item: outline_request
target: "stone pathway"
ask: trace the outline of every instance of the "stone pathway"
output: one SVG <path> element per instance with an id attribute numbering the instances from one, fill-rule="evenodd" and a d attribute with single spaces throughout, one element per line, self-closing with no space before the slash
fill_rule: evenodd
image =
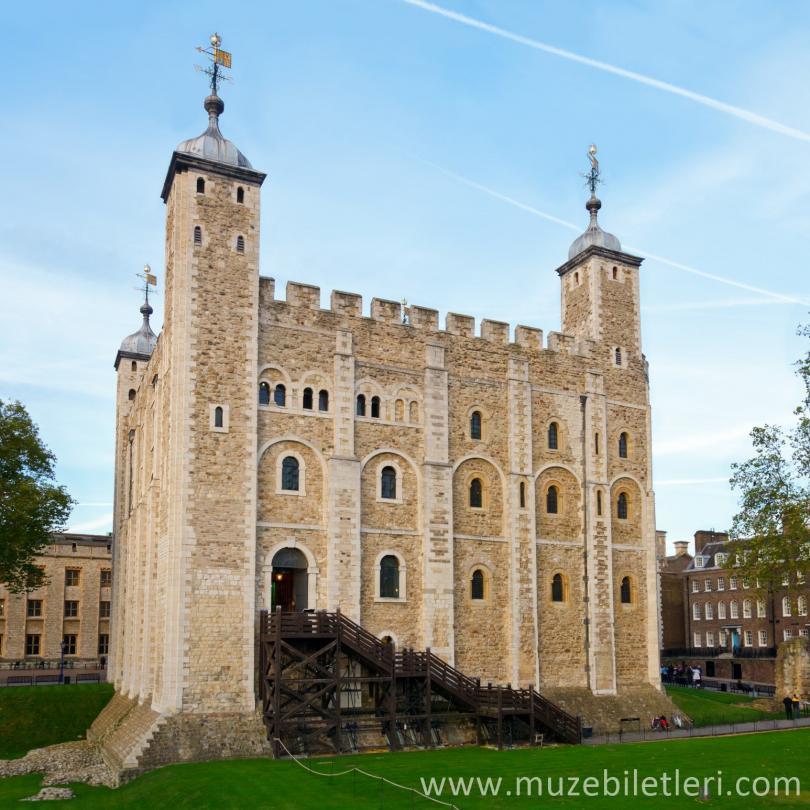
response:
<path id="1" fill-rule="evenodd" d="M 113 788 L 116 784 L 114 777 L 102 759 L 97 749 L 86 741 L 79 741 L 60 744 L 33 750 L 21 758 L 9 760 L 0 760 L 0 777 L 15 776 L 33 773 L 43 773 L 43 786 L 63 785 L 72 782 L 80 782 L 92 785 L 104 785 Z"/>

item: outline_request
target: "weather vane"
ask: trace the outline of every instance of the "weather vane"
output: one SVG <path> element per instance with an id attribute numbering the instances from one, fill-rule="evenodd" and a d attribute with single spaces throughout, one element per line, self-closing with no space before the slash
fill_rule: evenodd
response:
<path id="1" fill-rule="evenodd" d="M 401 308 L 402 315 L 401 322 L 406 325 L 409 324 L 408 302 L 404 297 L 401 301 Z"/>
<path id="2" fill-rule="evenodd" d="M 195 64 L 195 69 L 209 76 L 212 95 L 218 95 L 219 84 L 223 81 L 231 81 L 231 78 L 222 72 L 223 69 L 230 69 L 232 66 L 232 54 L 220 48 L 222 40 L 219 34 L 215 32 L 210 38 L 210 48 L 198 47 L 197 51 L 208 56 L 211 61 L 211 65 L 206 68 Z"/>
<path id="3" fill-rule="evenodd" d="M 600 178 L 599 162 L 596 156 L 597 152 L 597 148 L 595 144 L 590 144 L 588 151 L 588 157 L 591 164 L 591 171 L 582 176 L 586 177 L 587 184 L 590 189 L 592 197 L 595 197 L 596 187 L 602 182 Z"/>
<path id="4" fill-rule="evenodd" d="M 149 298 L 148 300 L 150 286 L 152 287 L 156 287 L 157 283 L 156 275 L 153 274 L 149 264 L 145 264 L 142 273 L 137 273 L 136 277 L 143 279 L 143 287 L 136 288 L 144 293 L 145 297 L 145 304 L 149 305 Z"/>

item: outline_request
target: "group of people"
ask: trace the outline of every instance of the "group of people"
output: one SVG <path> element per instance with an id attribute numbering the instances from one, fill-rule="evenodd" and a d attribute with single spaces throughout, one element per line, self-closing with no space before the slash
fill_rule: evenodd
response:
<path id="1" fill-rule="evenodd" d="M 786 717 L 788 720 L 797 719 L 801 716 L 801 699 L 797 692 L 794 692 L 792 696 L 790 694 L 786 694 L 782 701 L 785 709 Z"/>
<path id="2" fill-rule="evenodd" d="M 673 726 L 678 729 L 682 729 L 688 727 L 687 722 L 681 715 L 675 714 L 672 718 L 672 723 L 670 724 L 665 715 L 658 716 L 654 717 L 651 724 L 652 730 L 664 732 L 670 731 Z"/>
<path id="3" fill-rule="evenodd" d="M 702 668 L 698 665 L 693 667 L 683 662 L 676 665 L 670 664 L 661 666 L 661 676 L 663 681 L 667 683 L 684 683 L 696 687 L 700 687 L 702 682 Z"/>

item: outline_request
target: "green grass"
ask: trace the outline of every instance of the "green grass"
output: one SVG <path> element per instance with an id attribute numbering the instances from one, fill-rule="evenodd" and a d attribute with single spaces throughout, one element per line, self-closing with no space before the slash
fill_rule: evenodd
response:
<path id="1" fill-rule="evenodd" d="M 79 685 L 55 685 L 31 687 L 8 687 L 0 689 L 0 759 L 21 757 L 31 749 L 84 738 L 86 730 L 112 696 L 113 688 L 111 684 L 83 684 Z"/>
<path id="2" fill-rule="evenodd" d="M 418 786 L 420 777 L 503 777 L 502 794 L 497 798 L 475 795 L 455 801 L 461 808 L 499 808 L 553 806 L 572 808 L 627 807 L 628 799 L 607 797 L 529 798 L 502 795 L 515 786 L 515 777 L 602 776 L 603 768 L 620 777 L 626 769 L 637 768 L 640 776 L 661 774 L 679 768 L 683 776 L 707 777 L 723 770 L 724 794 L 737 776 L 799 776 L 804 791 L 810 791 L 810 730 L 802 729 L 793 731 L 595 747 L 584 746 L 502 751 L 472 748 L 308 760 L 308 764 L 326 773 L 356 766 L 406 785 Z M 329 778 L 309 774 L 292 761 L 246 760 L 240 761 L 177 765 L 153 771 L 115 791 L 82 785 L 73 786 L 78 796 L 69 806 L 81 808 L 195 808 L 272 808 L 276 810 L 371 810 L 375 808 L 436 808 L 440 806 L 385 785 L 381 793 L 378 783 L 360 775 Z M 807 807 L 809 799 L 741 798 L 722 795 L 703 803 L 694 798 L 636 798 L 629 800 L 642 807 L 717 806 L 754 808 L 775 807 Z M 0 807 L 16 806 L 16 801 L 37 791 L 40 779 L 33 775 L 0 780 Z"/>
<path id="3" fill-rule="evenodd" d="M 702 726 L 748 722 L 761 719 L 784 718 L 784 712 L 771 713 L 746 705 L 752 703 L 753 698 L 743 695 L 677 686 L 668 686 L 666 691 L 676 705 L 693 720 L 695 726 Z"/>

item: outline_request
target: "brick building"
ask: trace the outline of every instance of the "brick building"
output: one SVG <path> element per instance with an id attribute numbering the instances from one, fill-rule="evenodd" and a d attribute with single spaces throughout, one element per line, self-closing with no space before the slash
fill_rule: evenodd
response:
<path id="1" fill-rule="evenodd" d="M 783 641 L 810 635 L 810 618 L 808 614 L 810 586 L 797 594 L 780 589 L 774 592 L 758 590 L 755 584 L 737 575 L 734 565 L 735 549 L 725 532 L 697 531 L 694 538 L 695 554 L 681 572 L 683 611 L 674 610 L 664 614 L 664 637 L 673 643 L 663 643 L 663 660 L 687 660 L 701 665 L 704 676 L 774 685 L 776 648 Z M 683 637 L 685 644 L 674 643 Z"/>
<path id="2" fill-rule="evenodd" d="M 210 124 L 204 134 L 176 147 L 161 194 L 166 205 L 166 274 L 163 330 L 157 340 L 149 325 L 150 306 L 143 306 L 144 324 L 118 351 L 115 501 L 115 620 L 110 672 L 118 693 L 97 728 L 115 727 L 110 757 L 124 767 L 184 757 L 218 756 L 220 735 L 256 734 L 256 630 L 259 609 L 336 609 L 399 646 L 425 647 L 472 676 L 498 683 L 531 684 L 576 713 L 596 705 L 615 720 L 648 704 L 651 714 L 671 711 L 659 688 L 657 571 L 647 363 L 641 348 L 639 258 L 629 254 L 598 224 L 599 199 L 588 200 L 589 224 L 560 267 L 562 333 L 486 320 L 450 313 L 441 329 L 437 310 L 374 298 L 366 315 L 360 295 L 334 290 L 325 309 L 317 286 L 289 282 L 281 299 L 272 278 L 259 276 L 260 190 L 265 177 L 219 131 L 222 100 L 214 94 L 204 101 Z"/>
<path id="3" fill-rule="evenodd" d="M 11 594 L 5 586 L 0 585 L 0 662 L 11 663 L 22 662 L 26 665 L 59 660 L 64 640 L 66 660 L 96 661 L 108 655 L 110 640 L 112 573 L 111 536 L 68 534 L 54 534 L 51 543 L 36 560 L 44 570 L 47 582 L 40 589 L 23 594 Z"/>
<path id="4" fill-rule="evenodd" d="M 662 555 L 660 566 L 661 634 L 661 645 L 663 649 L 683 648 L 687 647 L 686 630 L 686 613 L 688 609 L 684 581 L 684 571 L 694 558 L 688 552 L 688 541 L 675 541 L 675 554 L 670 556 Z"/>

